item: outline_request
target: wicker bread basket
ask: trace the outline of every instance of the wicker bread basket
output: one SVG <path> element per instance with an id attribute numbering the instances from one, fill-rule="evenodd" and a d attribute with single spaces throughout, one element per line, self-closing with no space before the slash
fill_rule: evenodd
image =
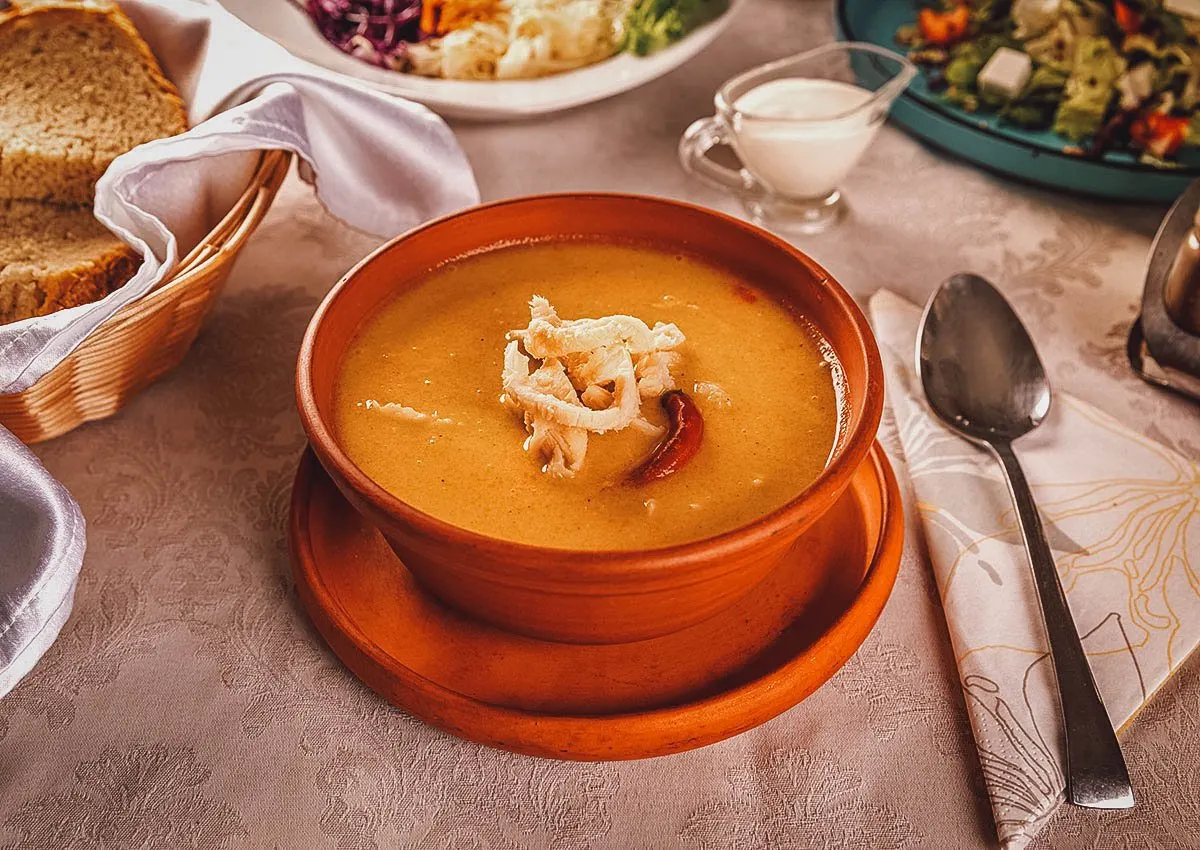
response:
<path id="1" fill-rule="evenodd" d="M 205 318 L 228 277 L 238 253 L 267 212 L 287 172 L 292 155 L 283 151 L 263 152 L 247 188 L 229 212 L 158 288 L 120 310 L 99 328 L 53 370 L 23 392 L 0 396 L 0 423 L 27 444 L 56 437 L 84 423 L 112 415 L 144 387 L 179 364 L 194 341 Z"/>

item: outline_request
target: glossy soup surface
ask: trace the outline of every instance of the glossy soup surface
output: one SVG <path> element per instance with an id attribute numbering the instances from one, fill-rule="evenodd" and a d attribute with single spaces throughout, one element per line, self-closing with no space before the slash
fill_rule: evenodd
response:
<path id="1" fill-rule="evenodd" d="M 345 452 L 375 481 L 412 506 L 442 520 L 486 535 L 542 546 L 591 549 L 642 549 L 681 543 L 730 530 L 786 504 L 823 470 L 838 434 L 836 375 L 817 337 L 785 309 L 728 272 L 686 256 L 638 246 L 581 242 L 536 244 L 499 248 L 448 264 L 402 292 L 364 324 L 345 355 L 336 394 L 335 428 Z M 590 436 L 583 470 L 573 478 L 555 478 L 541 472 L 541 463 L 522 449 L 526 434 L 520 415 L 499 403 L 505 333 L 529 323 L 528 300 L 534 293 L 547 297 L 564 319 L 629 314 L 648 322 L 675 322 L 685 335 L 680 387 L 692 395 L 706 419 L 702 448 L 687 466 L 667 479 L 639 487 L 623 486 L 620 479 L 652 451 L 658 438 L 631 429 Z M 452 421 L 404 421 L 364 406 L 367 399 L 401 404 Z M 694 390 L 697 382 L 715 383 L 729 396 L 727 405 Z M 643 402 L 643 413 L 656 424 L 666 424 L 658 400 Z"/>

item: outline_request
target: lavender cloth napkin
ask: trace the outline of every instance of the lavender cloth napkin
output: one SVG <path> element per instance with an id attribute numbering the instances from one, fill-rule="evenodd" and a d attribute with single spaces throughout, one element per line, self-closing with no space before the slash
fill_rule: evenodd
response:
<path id="1" fill-rule="evenodd" d="M 299 155 L 302 176 L 314 184 L 319 198 L 330 212 L 360 230 L 391 237 L 429 218 L 479 202 L 471 168 L 447 125 L 424 107 L 347 84 L 294 57 L 215 5 L 185 0 L 125 0 L 120 4 L 133 20 L 188 104 L 192 130 L 179 136 L 147 143 L 116 159 L 97 185 L 96 218 L 142 254 L 143 265 L 128 283 L 99 302 L 0 327 L 0 394 L 21 391 L 42 378 L 112 314 L 154 289 L 227 212 L 246 186 L 261 150 L 284 149 Z M 47 648 L 68 616 L 84 548 L 84 525 L 74 501 L 15 439 L 0 427 L 0 696 L 10 690 Z"/>
<path id="2" fill-rule="evenodd" d="M 4 695 L 28 672 L 54 640 L 70 612 L 78 574 L 84 554 L 84 521 L 78 506 L 63 487 L 48 474 L 33 454 L 8 432 L 0 428 L 0 696 Z"/>

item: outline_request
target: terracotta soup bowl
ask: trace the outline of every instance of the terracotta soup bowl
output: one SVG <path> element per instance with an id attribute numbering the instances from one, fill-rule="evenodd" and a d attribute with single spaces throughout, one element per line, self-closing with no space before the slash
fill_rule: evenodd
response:
<path id="1" fill-rule="evenodd" d="M 471 208 L 420 227 L 389 242 L 358 264 L 329 293 L 308 326 L 298 361 L 297 390 L 301 420 L 317 457 L 345 497 L 381 533 L 421 585 L 448 605 L 505 630 L 547 640 L 576 643 L 625 643 L 663 635 L 697 624 L 744 596 L 779 564 L 794 542 L 836 502 L 872 446 L 882 412 L 883 378 L 879 351 L 864 316 L 849 295 L 819 265 L 789 244 L 745 222 L 704 208 L 656 198 L 610 194 L 560 194 L 513 199 Z M 343 356 L 361 324 L 401 289 L 418 283 L 426 272 L 453 258 L 519 240 L 581 238 L 634 241 L 672 251 L 682 249 L 730 270 L 806 318 L 831 345 L 845 371 L 844 414 L 836 446 L 824 471 L 805 491 L 784 506 L 745 525 L 708 539 L 645 551 L 578 551 L 538 547 L 492 538 L 457 527 L 418 510 L 383 489 L 354 464 L 339 445 L 333 425 L 334 388 Z"/>

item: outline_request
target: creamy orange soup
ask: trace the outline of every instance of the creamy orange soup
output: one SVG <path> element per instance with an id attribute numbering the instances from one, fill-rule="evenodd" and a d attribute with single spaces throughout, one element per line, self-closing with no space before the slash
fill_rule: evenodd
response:
<path id="1" fill-rule="evenodd" d="M 434 517 L 489 536 L 543 546 L 589 549 L 651 548 L 704 538 L 738 527 L 789 502 L 825 468 L 838 428 L 837 368 L 818 337 L 780 305 L 730 273 L 691 257 L 639 246 L 570 241 L 503 247 L 447 264 L 403 292 L 366 322 L 345 355 L 336 392 L 335 430 L 347 455 L 386 490 Z M 685 336 L 677 385 L 692 397 L 704 416 L 704 433 L 699 452 L 673 476 L 635 487 L 626 483 L 627 474 L 648 456 L 663 437 L 634 427 L 590 436 L 585 459 L 574 477 L 553 477 L 522 447 L 528 435 L 521 415 L 500 402 L 506 333 L 530 323 L 529 300 L 535 294 L 547 297 L 563 319 L 629 314 L 648 323 L 674 323 Z M 657 398 L 642 404 L 645 418 L 664 426 L 667 418 Z M 420 418 L 392 417 L 375 405 L 390 404 L 420 412 Z"/>

